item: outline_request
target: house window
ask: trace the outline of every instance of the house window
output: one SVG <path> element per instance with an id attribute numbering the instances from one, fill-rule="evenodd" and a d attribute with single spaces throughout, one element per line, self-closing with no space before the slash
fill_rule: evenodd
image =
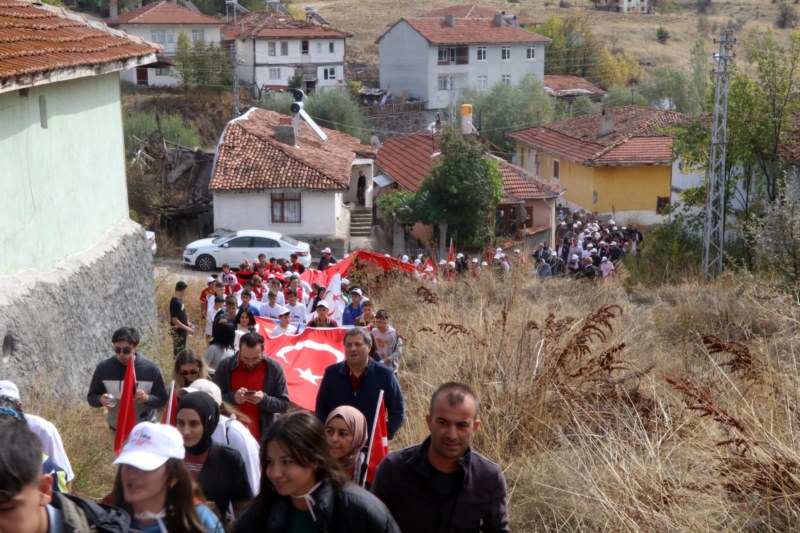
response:
<path id="1" fill-rule="evenodd" d="M 288 56 L 288 42 L 286 41 L 282 41 L 281 44 L 281 56 Z"/>
<path id="2" fill-rule="evenodd" d="M 323 69 L 323 79 L 326 80 L 335 80 L 336 78 L 336 71 L 335 67 L 328 67 Z"/>
<path id="3" fill-rule="evenodd" d="M 554 160 L 553 163 L 553 173 L 552 175 L 554 179 L 560 179 L 560 161 Z"/>
<path id="4" fill-rule="evenodd" d="M 670 207 L 670 197 L 657 197 L 657 201 L 656 212 L 662 214 L 666 208 Z"/>
<path id="5" fill-rule="evenodd" d="M 458 64 L 460 65 L 469 63 L 469 47 L 464 46 L 460 47 L 438 47 L 438 65 Z"/>
<path id="6" fill-rule="evenodd" d="M 333 42 L 329 42 L 329 53 L 332 54 L 335 52 L 335 43 Z"/>
<path id="7" fill-rule="evenodd" d="M 511 75 L 502 75 L 501 78 L 501 82 L 505 85 L 510 85 L 511 83 Z"/>
<path id="8" fill-rule="evenodd" d="M 511 47 L 509 46 L 504 46 L 502 47 L 501 48 L 501 60 L 510 60 L 511 58 Z"/>
<path id="9" fill-rule="evenodd" d="M 205 41 L 204 34 L 204 30 L 200 29 L 199 30 L 195 29 L 196 30 L 191 30 L 191 36 L 192 42 L 203 42 Z"/>
<path id="10" fill-rule="evenodd" d="M 445 65 L 450 63 L 450 48 L 446 47 L 438 47 L 438 65 Z"/>
<path id="11" fill-rule="evenodd" d="M 309 54 L 309 41 L 305 40 L 301 42 L 301 52 L 304 56 Z"/>
<path id="12" fill-rule="evenodd" d="M 301 223 L 301 193 L 271 193 L 271 220 L 273 224 L 278 223 Z"/>
<path id="13" fill-rule="evenodd" d="M 159 68 L 155 69 L 155 75 L 158 76 L 169 76 L 170 74 L 170 69 L 168 68 Z"/>
<path id="14" fill-rule="evenodd" d="M 526 59 L 530 60 L 534 60 L 535 58 L 535 46 L 531 45 L 529 45 L 528 47 L 527 45 Z"/>
<path id="15" fill-rule="evenodd" d="M 449 76 L 445 75 L 439 75 L 437 78 L 437 87 L 439 91 L 448 91 L 450 88 L 450 81 Z"/>
<path id="16" fill-rule="evenodd" d="M 478 46 L 477 49 L 477 61 L 485 61 L 487 58 L 487 47 L 485 46 Z"/>
<path id="17" fill-rule="evenodd" d="M 269 79 L 272 80 L 280 80 L 281 78 L 281 69 L 279 68 L 269 68 Z"/>
<path id="18" fill-rule="evenodd" d="M 276 43 L 274 42 L 269 42 L 268 45 L 268 56 L 272 57 L 276 56 Z"/>
<path id="19" fill-rule="evenodd" d="M 488 77 L 486 76 L 478 76 L 477 79 L 477 85 L 479 90 L 486 90 L 488 87 Z"/>
<path id="20" fill-rule="evenodd" d="M 166 35 L 165 30 L 151 30 L 151 40 L 153 43 L 162 44 L 166 43 Z"/>

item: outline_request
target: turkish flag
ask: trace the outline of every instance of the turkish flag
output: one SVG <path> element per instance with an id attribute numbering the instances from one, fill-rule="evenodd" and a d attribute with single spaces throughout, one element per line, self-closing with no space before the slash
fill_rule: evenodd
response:
<path id="1" fill-rule="evenodd" d="M 366 481 L 371 484 L 373 482 L 376 470 L 380 463 L 389 453 L 387 423 L 387 419 L 383 397 L 383 390 L 379 396 L 373 428 L 373 433 L 369 451 L 369 457 Z"/>
<path id="2" fill-rule="evenodd" d="M 451 262 L 455 262 L 456 258 L 455 256 L 454 243 L 453 239 L 452 237 L 450 241 L 449 252 L 448 261 Z"/>
<path id="3" fill-rule="evenodd" d="M 313 412 L 316 406 L 316 397 L 325 369 L 332 364 L 344 361 L 344 336 L 348 328 L 328 328 L 322 329 L 308 328 L 298 335 L 282 335 L 272 339 L 265 339 L 265 354 L 279 362 L 283 368 L 286 377 L 290 401 Z"/>
<path id="4" fill-rule="evenodd" d="M 424 266 L 426 267 L 430 266 L 432 267 L 434 272 L 438 272 L 438 268 L 436 264 L 430 259 L 432 258 L 427 258 Z"/>
<path id="5" fill-rule="evenodd" d="M 347 304 L 342 295 L 341 284 L 341 274 L 336 274 L 330 278 L 329 284 L 325 293 L 324 300 L 329 304 L 329 316 L 339 324 L 341 324 L 343 312 Z"/>
<path id="6" fill-rule="evenodd" d="M 114 440 L 114 450 L 117 455 L 120 454 L 124 443 L 132 430 L 136 424 L 136 419 L 134 399 L 136 384 L 136 379 L 134 365 L 134 361 L 135 357 L 131 357 L 128 363 L 124 379 L 122 393 L 120 398 Z"/>

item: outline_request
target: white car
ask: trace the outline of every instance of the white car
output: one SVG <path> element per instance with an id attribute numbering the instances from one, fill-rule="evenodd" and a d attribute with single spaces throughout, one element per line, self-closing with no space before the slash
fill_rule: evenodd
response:
<path id="1" fill-rule="evenodd" d="M 217 237 L 211 237 L 195 241 L 186 246 L 183 255 L 184 264 L 204 271 L 208 271 L 221 268 L 224 263 L 229 263 L 234 270 L 247 259 L 252 264 L 262 252 L 268 260 L 273 257 L 290 261 L 290 255 L 295 253 L 298 257 L 298 262 L 309 268 L 311 262 L 310 248 L 308 243 L 299 241 L 289 236 L 270 231 L 256 230 L 241 230 L 234 232 L 226 233 Z"/>

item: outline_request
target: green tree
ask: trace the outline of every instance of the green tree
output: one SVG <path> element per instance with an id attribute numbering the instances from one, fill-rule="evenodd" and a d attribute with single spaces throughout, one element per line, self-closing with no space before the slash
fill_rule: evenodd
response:
<path id="1" fill-rule="evenodd" d="M 641 89 L 642 94 L 648 99 L 651 105 L 672 109 L 685 114 L 696 115 L 702 111 L 704 95 L 698 94 L 692 82 L 691 74 L 670 67 L 662 66 L 655 69 L 652 80 L 648 83 L 643 85 Z"/>
<path id="2" fill-rule="evenodd" d="M 176 67 L 180 81 L 180 87 L 184 90 L 193 87 L 205 87 L 214 89 L 218 92 L 230 88 L 232 84 L 232 70 L 230 60 L 227 55 L 222 49 L 213 44 L 207 44 L 202 41 L 191 42 L 186 32 L 180 32 L 178 37 L 177 48 L 175 59 Z"/>
<path id="3" fill-rule="evenodd" d="M 589 74 L 591 66 L 596 60 L 598 53 L 602 48 L 597 38 L 592 31 L 584 16 L 579 14 L 571 14 L 563 18 L 552 16 L 543 24 L 529 27 L 532 31 L 550 38 L 552 42 L 546 45 L 545 50 L 546 57 L 545 74 L 574 75 L 584 77 Z"/>
<path id="4" fill-rule="evenodd" d="M 366 133 L 363 122 L 363 116 L 357 103 L 353 101 L 345 90 L 330 90 L 322 92 L 316 92 L 309 94 L 303 108 L 321 126 L 348 134 L 361 139 L 365 141 Z M 291 113 L 290 107 L 294 100 L 292 94 L 288 92 L 282 93 L 270 93 L 259 105 L 264 108 L 272 110 L 287 115 Z"/>
<path id="5" fill-rule="evenodd" d="M 600 106 L 596 103 L 592 101 L 589 97 L 584 95 L 576 98 L 568 108 L 568 116 L 575 117 L 600 111 Z"/>
<path id="6" fill-rule="evenodd" d="M 496 161 L 488 157 L 486 147 L 470 137 L 463 136 L 447 128 L 441 137 L 441 156 L 433 167 L 430 177 L 423 180 L 416 195 L 416 216 L 421 222 L 447 224 L 451 233 L 458 241 L 460 246 L 470 247 L 484 245 L 492 235 L 493 227 L 492 220 L 496 208 L 502 197 L 502 176 Z"/>
<path id="7" fill-rule="evenodd" d="M 545 91 L 540 81 L 532 76 L 528 76 L 515 86 L 497 82 L 489 91 L 482 91 L 476 88 L 468 88 L 462 92 L 459 103 L 473 103 L 475 120 L 480 119 L 481 135 L 506 154 L 513 154 L 515 144 L 504 136 L 507 132 L 529 126 L 549 123 L 554 117 L 554 106 L 552 100 Z"/>
<path id="8" fill-rule="evenodd" d="M 194 63 L 190 39 L 185 32 L 180 32 L 178 36 L 175 60 L 175 68 L 178 74 L 180 87 L 185 91 L 193 85 L 193 73 Z"/>
<path id="9" fill-rule="evenodd" d="M 611 86 L 607 93 L 603 98 L 602 103 L 603 107 L 610 108 L 615 108 L 633 104 L 645 106 L 649 105 L 647 98 L 640 93 L 636 88 L 628 88 L 618 85 Z"/>
<path id="10" fill-rule="evenodd" d="M 593 63 L 593 66 L 590 72 L 592 76 L 601 86 L 606 88 L 616 85 L 627 86 L 638 82 L 642 76 L 642 69 L 635 55 L 627 52 L 615 53 L 606 48 L 601 49 Z"/>

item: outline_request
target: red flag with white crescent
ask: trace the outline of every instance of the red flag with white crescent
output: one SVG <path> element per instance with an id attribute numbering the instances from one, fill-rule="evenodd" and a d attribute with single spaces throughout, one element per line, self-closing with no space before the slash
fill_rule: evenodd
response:
<path id="1" fill-rule="evenodd" d="M 279 362 L 283 368 L 286 378 L 290 401 L 306 409 L 314 411 L 316 404 L 316 397 L 325 369 L 335 363 L 344 361 L 344 336 L 348 328 L 329 328 L 325 329 L 307 328 L 299 335 L 285 335 L 265 339 L 265 354 Z"/>
<path id="2" fill-rule="evenodd" d="M 124 443 L 132 430 L 136 424 L 136 418 L 134 398 L 136 386 L 136 379 L 134 365 L 134 357 L 131 357 L 127 365 L 122 392 L 119 401 L 118 415 L 116 424 L 114 440 L 114 450 L 117 455 L 120 454 Z"/>

